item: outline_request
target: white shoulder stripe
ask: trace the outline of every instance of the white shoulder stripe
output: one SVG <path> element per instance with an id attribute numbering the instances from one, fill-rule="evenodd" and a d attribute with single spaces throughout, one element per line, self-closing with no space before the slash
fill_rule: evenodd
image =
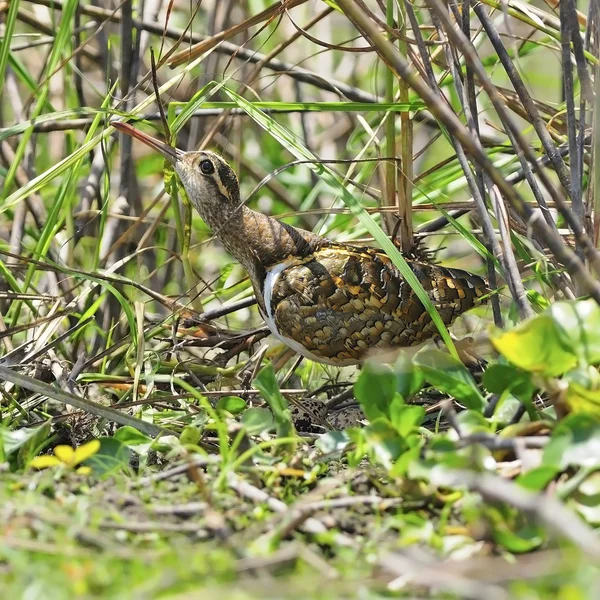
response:
<path id="1" fill-rule="evenodd" d="M 264 282 L 263 295 L 266 313 L 266 319 L 268 327 L 273 333 L 277 335 L 277 328 L 275 324 L 271 306 L 272 302 L 273 290 L 282 271 L 286 269 L 291 263 L 291 261 L 284 261 L 268 269 Z"/>

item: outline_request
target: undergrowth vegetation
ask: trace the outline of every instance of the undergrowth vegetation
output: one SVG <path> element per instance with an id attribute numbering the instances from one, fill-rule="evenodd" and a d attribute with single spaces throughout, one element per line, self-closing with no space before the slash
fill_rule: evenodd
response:
<path id="1" fill-rule="evenodd" d="M 345 0 L 203 0 L 196 3 L 10 0 L 0 5 L 0 590 L 5 598 L 415 598 L 595 598 L 600 588 L 600 290 L 599 225 L 594 196 L 600 184 L 597 111 L 600 10 L 597 2 Z M 110 125 L 118 119 L 184 150 L 211 148 L 224 156 L 238 174 L 242 201 L 254 209 L 334 240 L 382 248 L 418 294 L 440 336 L 420 347 L 400 352 L 385 364 L 374 358 L 360 367 L 332 367 L 303 359 L 273 339 L 259 314 L 249 279 L 194 210 L 171 166 L 162 157 Z M 460 318 L 450 333 L 405 260 L 414 257 L 477 273 L 489 283 L 485 303 Z"/>

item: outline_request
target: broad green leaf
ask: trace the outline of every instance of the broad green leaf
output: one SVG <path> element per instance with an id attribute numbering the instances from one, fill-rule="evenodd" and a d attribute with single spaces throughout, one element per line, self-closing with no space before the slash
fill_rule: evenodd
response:
<path id="1" fill-rule="evenodd" d="M 241 421 L 249 435 L 257 435 L 269 431 L 273 426 L 274 422 L 272 413 L 269 409 L 258 407 L 254 407 L 245 411 L 242 416 Z"/>
<path id="2" fill-rule="evenodd" d="M 550 314 L 543 314 L 531 318 L 509 331 L 491 335 L 492 344 L 508 361 L 526 371 L 553 376 L 559 375 L 573 368 L 577 362 L 577 357 L 570 349 L 565 347 L 558 333 L 554 320 Z"/>
<path id="3" fill-rule="evenodd" d="M 409 468 L 419 457 L 423 443 L 424 443 L 423 438 L 417 438 L 415 445 L 405 451 L 400 455 L 391 469 L 390 472 L 390 477 L 404 477 L 406 474 Z"/>
<path id="4" fill-rule="evenodd" d="M 224 396 L 219 399 L 216 405 L 216 409 L 221 411 L 225 411 L 233 415 L 239 414 L 245 410 L 247 406 L 246 401 L 241 398 L 237 396 Z"/>
<path id="5" fill-rule="evenodd" d="M 585 413 L 592 414 L 596 416 L 600 416 L 600 390 L 589 390 L 582 386 L 574 382 L 570 382 L 566 394 L 564 398 L 572 413 Z"/>
<path id="6" fill-rule="evenodd" d="M 51 422 L 49 421 L 37 428 L 30 429 L 25 428 L 14 431 L 5 430 L 5 429 L 0 430 L 0 442 L 3 446 L 3 453 L 6 460 L 7 458 L 12 467 L 24 468 L 31 460 L 35 456 L 46 447 L 52 441 L 51 430 Z"/>
<path id="7" fill-rule="evenodd" d="M 183 428 L 179 440 L 182 445 L 197 445 L 200 440 L 201 436 L 201 432 L 199 428 L 193 425 L 188 425 Z"/>
<path id="8" fill-rule="evenodd" d="M 390 421 L 400 436 L 405 438 L 412 434 L 417 433 L 422 422 L 426 414 L 424 407 L 415 405 L 407 405 L 393 402 L 390 408 Z"/>
<path id="9" fill-rule="evenodd" d="M 575 301 L 563 301 L 552 304 L 548 311 L 555 323 L 558 337 L 563 346 L 576 355 L 583 364 L 596 364 L 600 362 L 600 306 L 592 299 Z"/>
<path id="10" fill-rule="evenodd" d="M 460 361 L 446 352 L 438 349 L 424 348 L 415 355 L 414 363 L 420 370 L 428 382 L 443 392 L 454 397 L 457 401 L 474 410 L 482 411 L 486 403 L 470 373 Z"/>
<path id="11" fill-rule="evenodd" d="M 402 397 L 406 401 L 410 400 L 423 386 L 424 378 L 422 372 L 416 368 L 412 360 L 407 357 L 404 353 L 401 353 L 398 358 L 393 368 L 396 378 L 396 390 Z"/>
<path id="12" fill-rule="evenodd" d="M 271 409 L 276 425 L 276 432 L 278 437 L 290 437 L 295 435 L 295 431 L 290 410 L 287 402 L 281 393 L 272 364 L 270 363 L 262 369 L 254 380 L 254 384 L 268 404 Z"/>
<path id="13" fill-rule="evenodd" d="M 130 426 L 123 426 L 116 431 L 113 437 L 118 440 L 127 445 L 130 446 L 152 443 L 153 439 L 141 432 L 135 428 Z"/>
<path id="14" fill-rule="evenodd" d="M 543 456 L 543 465 L 553 466 L 562 470 L 571 466 L 594 467 L 600 459 L 600 420 L 588 414 L 581 413 L 577 414 L 571 414 L 564 418 L 556 427 L 549 442 L 544 449 Z"/>
<path id="15" fill-rule="evenodd" d="M 560 472 L 556 467 L 548 465 L 543 465 L 526 472 L 520 474 L 516 479 L 517 483 L 526 489 L 538 492 L 544 490 L 548 485 Z"/>
<path id="16" fill-rule="evenodd" d="M 488 391 L 495 394 L 501 394 L 507 391 L 520 398 L 525 397 L 529 397 L 533 394 L 534 388 L 530 373 L 521 370 L 512 365 L 502 364 L 492 364 L 486 370 L 483 375 L 483 384 Z"/>
<path id="17" fill-rule="evenodd" d="M 600 417 L 600 375 L 596 367 L 590 366 L 581 366 L 565 374 L 563 381 L 568 382 L 568 386 L 563 398 L 572 413 L 586 413 Z"/>
<path id="18" fill-rule="evenodd" d="M 458 413 L 456 417 L 457 422 L 463 435 L 473 435 L 479 433 L 491 433 L 491 423 L 479 412 L 475 410 L 465 410 Z"/>
<path id="19" fill-rule="evenodd" d="M 129 468 L 132 451 L 121 441 L 112 437 L 99 437 L 100 445 L 99 450 L 92 456 L 85 461 L 85 465 L 92 468 L 94 475 L 99 476 L 107 475 L 114 472 Z"/>
<path id="20" fill-rule="evenodd" d="M 571 499 L 575 508 L 585 519 L 590 524 L 596 526 L 600 525 L 600 472 L 593 472 L 588 474 L 584 481 L 580 484 L 577 490 L 572 494 Z"/>
<path id="21" fill-rule="evenodd" d="M 322 435 L 316 440 L 315 445 L 325 454 L 342 453 L 351 441 L 348 435 L 345 431 L 331 431 Z"/>
<path id="22" fill-rule="evenodd" d="M 531 420 L 537 420 L 539 417 L 532 401 L 532 397 L 535 390 L 531 374 L 512 365 L 504 364 L 493 364 L 488 367 L 484 373 L 483 378 L 483 384 L 490 393 L 501 395 L 509 393 L 523 403 Z"/>
<path id="23" fill-rule="evenodd" d="M 391 424 L 383 419 L 379 419 L 374 422 L 369 424 L 364 430 L 365 438 L 380 463 L 387 469 L 391 469 L 402 453 L 409 449 L 408 445 Z"/>
<path id="24" fill-rule="evenodd" d="M 354 394 L 369 421 L 373 422 L 380 417 L 389 415 L 389 407 L 395 397 L 397 388 L 396 376 L 390 367 L 373 361 L 367 361 L 364 366 L 357 381 L 354 386 Z"/>

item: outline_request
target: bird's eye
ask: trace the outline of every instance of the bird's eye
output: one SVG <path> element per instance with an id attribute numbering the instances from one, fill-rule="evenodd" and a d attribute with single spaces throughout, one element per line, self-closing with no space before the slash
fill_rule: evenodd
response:
<path id="1" fill-rule="evenodd" d="M 202 160 L 199 165 L 200 169 L 203 174 L 208 175 L 212 174 L 216 171 L 215 170 L 214 166 L 210 160 Z"/>

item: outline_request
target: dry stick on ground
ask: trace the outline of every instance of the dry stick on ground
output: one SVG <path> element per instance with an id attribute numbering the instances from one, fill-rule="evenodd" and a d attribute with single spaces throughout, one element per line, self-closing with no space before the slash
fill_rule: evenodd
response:
<path id="1" fill-rule="evenodd" d="M 291 509 L 283 502 L 271 496 L 264 491 L 250 484 L 231 471 L 227 475 L 227 482 L 230 488 L 234 489 L 239 495 L 256 503 L 265 503 L 272 512 L 289 515 Z M 303 513 L 294 524 L 296 528 L 300 527 L 304 532 L 316 535 L 323 534 L 329 531 L 327 527 L 319 520 L 310 516 L 310 514 Z M 355 543 L 353 539 L 344 534 L 331 532 L 336 544 L 347 547 L 355 547 Z"/>
<path id="2" fill-rule="evenodd" d="M 131 426 L 148 435 L 154 437 L 162 434 L 173 435 L 172 431 L 156 426 L 113 409 L 64 391 L 37 379 L 21 374 L 14 370 L 0 365 L 0 379 L 41 395 L 45 397 L 74 407 L 116 423 Z"/>
<path id="3" fill-rule="evenodd" d="M 491 220 L 486 208 L 484 198 L 476 181 L 461 144 L 450 135 L 449 139 L 455 150 L 458 162 L 461 166 L 481 221 L 484 233 L 484 243 L 491 256 L 501 257 L 501 250 L 496 238 Z M 444 101 L 433 71 L 432 65 L 427 52 L 413 8 L 410 3 L 406 3 L 406 13 L 409 18 L 414 35 L 430 86 L 442 103 Z M 502 320 L 498 296 L 494 294 L 491 298 L 495 325 L 502 326 Z M 497 284 L 495 276 L 495 269 L 492 259 L 487 259 L 487 268 L 489 283 L 497 289 Z"/>
<path id="4" fill-rule="evenodd" d="M 444 472 L 435 472 L 431 482 L 442 487 L 458 488 L 463 487 L 480 494 L 488 502 L 503 502 L 538 519 L 549 529 L 571 542 L 582 551 L 597 560 L 600 560 L 600 537 L 578 516 L 553 496 L 545 495 L 529 492 L 516 483 L 495 475 L 459 470 L 453 471 L 449 470 Z"/>
<path id="5" fill-rule="evenodd" d="M 432 559 L 425 560 L 397 552 L 392 554 L 387 554 L 378 559 L 378 563 L 381 568 L 397 577 L 388 583 L 388 588 L 393 591 L 400 589 L 406 590 L 408 584 L 427 589 L 438 594 L 443 591 L 467 600 L 510 600 L 511 596 L 502 587 L 458 574 L 452 569 L 436 562 Z"/>
<path id="6" fill-rule="evenodd" d="M 343 11 L 373 44 L 379 53 L 400 77 L 404 77 L 432 112 L 444 125 L 452 136 L 455 136 L 479 167 L 487 173 L 503 195 L 527 225 L 531 226 L 542 242 L 546 244 L 557 259 L 596 301 L 600 305 L 600 284 L 588 274 L 584 266 L 575 254 L 565 246 L 561 238 L 542 220 L 538 218 L 533 210 L 506 180 L 500 171 L 496 169 L 484 150 L 460 121 L 454 112 L 440 100 L 436 93 L 432 90 L 419 78 L 414 75 L 406 62 L 393 46 L 381 34 L 378 29 L 351 0 L 338 0 L 338 4 Z"/>

